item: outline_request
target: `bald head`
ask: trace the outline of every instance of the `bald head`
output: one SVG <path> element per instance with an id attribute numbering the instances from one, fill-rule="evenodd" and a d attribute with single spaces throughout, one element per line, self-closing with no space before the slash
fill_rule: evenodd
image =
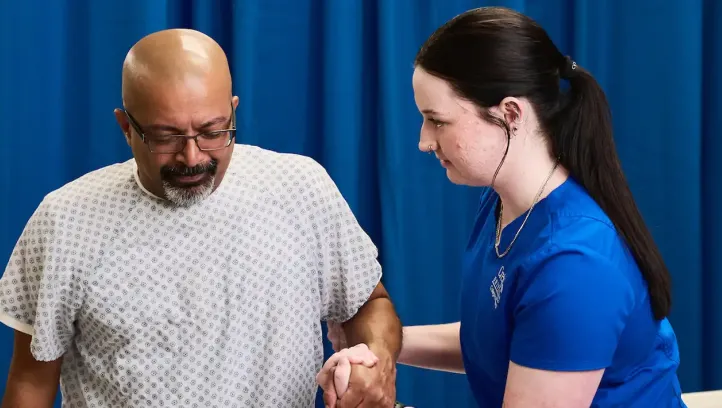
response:
<path id="1" fill-rule="evenodd" d="M 210 195 L 221 182 L 232 157 L 236 121 L 234 113 L 239 99 L 232 95 L 231 76 L 225 53 L 213 39 L 199 32 L 185 29 L 173 29 L 153 33 L 143 38 L 131 48 L 123 64 L 122 87 L 124 109 L 114 109 L 115 117 L 133 153 L 138 169 L 138 176 L 144 187 L 157 196 L 164 197 L 177 204 L 190 205 Z M 186 136 L 196 136 L 193 140 Z"/>
<path id="2" fill-rule="evenodd" d="M 225 89 L 229 98 L 231 94 L 231 76 L 226 56 L 220 45 L 210 37 L 200 32 L 187 29 L 169 29 L 150 34 L 139 41 L 130 49 L 123 64 L 122 83 L 123 102 L 129 109 L 145 102 L 150 97 L 182 87 L 204 86 L 218 90 Z"/>

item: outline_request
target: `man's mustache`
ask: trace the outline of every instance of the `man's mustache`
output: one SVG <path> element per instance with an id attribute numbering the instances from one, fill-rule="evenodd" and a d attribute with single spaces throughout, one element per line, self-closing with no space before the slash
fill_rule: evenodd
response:
<path id="1" fill-rule="evenodd" d="M 207 173 L 215 174 L 217 169 L 217 160 L 211 160 L 210 162 L 197 165 L 193 167 L 179 166 L 163 166 L 161 169 L 161 174 L 163 178 L 185 176 L 192 176 Z"/>

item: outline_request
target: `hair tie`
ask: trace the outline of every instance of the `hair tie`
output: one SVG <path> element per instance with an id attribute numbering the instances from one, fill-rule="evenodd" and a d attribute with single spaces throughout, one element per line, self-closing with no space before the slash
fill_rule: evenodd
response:
<path id="1" fill-rule="evenodd" d="M 572 60 L 570 56 L 565 56 L 563 64 L 559 71 L 560 77 L 564 79 L 569 79 L 574 77 L 578 75 L 577 67 L 578 67 L 577 63 Z"/>

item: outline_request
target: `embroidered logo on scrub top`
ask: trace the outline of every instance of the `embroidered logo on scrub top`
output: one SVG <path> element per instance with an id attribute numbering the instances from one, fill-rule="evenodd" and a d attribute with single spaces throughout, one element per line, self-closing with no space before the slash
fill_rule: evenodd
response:
<path id="1" fill-rule="evenodd" d="M 503 285 L 505 278 L 504 266 L 502 266 L 499 270 L 497 274 L 493 279 L 491 284 L 490 289 L 494 303 L 494 308 L 496 309 L 500 301 L 503 289 Z"/>

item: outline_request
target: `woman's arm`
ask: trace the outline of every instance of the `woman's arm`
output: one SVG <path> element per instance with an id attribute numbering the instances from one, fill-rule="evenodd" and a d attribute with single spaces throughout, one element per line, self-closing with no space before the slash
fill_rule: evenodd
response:
<path id="1" fill-rule="evenodd" d="M 460 328 L 460 322 L 445 324 L 403 327 L 403 338 L 401 351 L 397 363 L 410 366 L 457 373 L 464 373 L 459 334 Z"/>
<path id="2" fill-rule="evenodd" d="M 558 372 L 528 368 L 510 362 L 504 398 L 504 407 L 513 408 L 557 407 L 564 408 L 589 407 L 592 403 L 605 369 L 570 372 Z"/>
<path id="3" fill-rule="evenodd" d="M 414 326 L 403 327 L 403 335 L 402 344 L 397 363 L 410 366 L 457 373 L 464 373 L 459 334 L 460 322 L 446 324 Z M 345 334 L 340 324 L 328 322 L 328 338 L 331 342 L 336 353 L 348 347 Z"/>
<path id="4" fill-rule="evenodd" d="M 588 407 L 592 404 L 606 368 L 612 366 L 621 336 L 626 327 L 631 312 L 636 307 L 650 306 L 636 304 L 637 292 L 644 290 L 642 285 L 633 286 L 624 265 L 614 264 L 597 254 L 581 247 L 555 252 L 529 273 L 533 283 L 517 294 L 519 300 L 514 315 L 514 327 L 510 345 L 510 361 L 504 398 L 504 406 L 510 408 L 539 408 L 552 406 L 561 408 Z"/>

